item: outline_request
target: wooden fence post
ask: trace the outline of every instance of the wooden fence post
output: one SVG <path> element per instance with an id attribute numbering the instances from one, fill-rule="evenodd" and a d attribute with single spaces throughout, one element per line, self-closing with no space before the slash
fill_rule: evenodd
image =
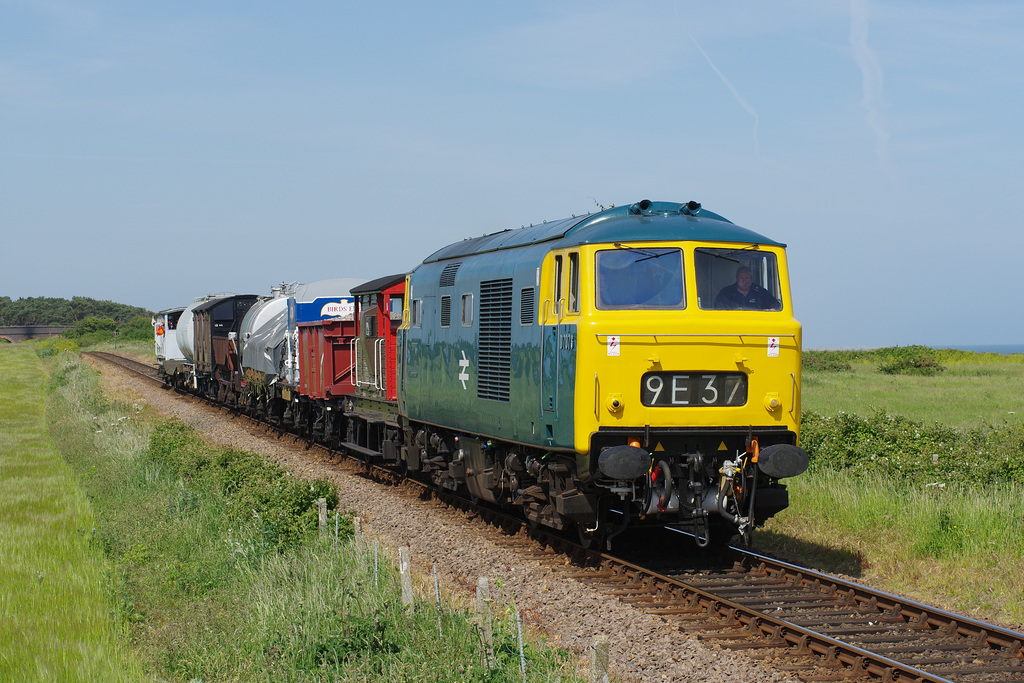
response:
<path id="1" fill-rule="evenodd" d="M 411 570 L 410 555 L 410 550 L 408 546 L 400 546 L 398 550 L 402 600 L 402 604 L 407 613 L 411 613 L 413 609 L 413 596 Z"/>
<path id="2" fill-rule="evenodd" d="M 320 536 L 324 536 L 327 532 L 327 503 L 326 498 L 317 498 L 318 522 L 318 528 Z"/>
<path id="3" fill-rule="evenodd" d="M 484 666 L 488 669 L 493 669 L 495 665 L 495 659 L 493 639 L 493 629 L 490 610 L 491 597 L 488 577 L 479 577 L 477 585 L 476 605 L 484 651 Z"/>
<path id="4" fill-rule="evenodd" d="M 589 648 L 590 652 L 589 683 L 609 683 L 609 675 L 608 671 L 609 659 L 609 640 L 607 636 L 603 635 L 598 635 L 593 637 Z"/>

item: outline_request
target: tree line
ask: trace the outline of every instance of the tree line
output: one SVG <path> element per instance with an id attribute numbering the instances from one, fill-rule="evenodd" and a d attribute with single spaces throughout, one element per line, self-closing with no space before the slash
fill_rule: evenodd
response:
<path id="1" fill-rule="evenodd" d="M 98 318 L 126 322 L 137 317 L 151 318 L 152 312 L 146 309 L 105 300 L 97 300 L 86 297 L 74 297 L 70 300 L 50 297 L 31 297 L 14 300 L 6 296 L 0 296 L 0 326 L 41 325 L 62 325 L 73 326 L 87 318 Z"/>

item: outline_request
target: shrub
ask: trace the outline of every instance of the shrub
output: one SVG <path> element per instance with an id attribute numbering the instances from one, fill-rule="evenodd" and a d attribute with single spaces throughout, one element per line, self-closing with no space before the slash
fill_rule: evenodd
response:
<path id="1" fill-rule="evenodd" d="M 205 444 L 191 428 L 179 421 L 169 421 L 158 426 L 152 433 L 148 455 L 155 465 L 184 481 L 199 494 L 215 496 L 222 502 L 238 529 L 245 529 L 254 536 L 256 545 L 267 550 L 281 550 L 295 546 L 317 529 L 316 500 L 325 497 L 329 509 L 337 509 L 338 495 L 333 484 L 325 480 L 306 481 L 295 478 L 279 466 L 253 453 L 234 449 L 220 450 Z M 188 508 L 188 500 L 179 503 Z"/>
<path id="2" fill-rule="evenodd" d="M 119 338 L 126 341 L 153 341 L 154 333 L 151 317 L 137 316 L 132 318 L 119 329 Z"/>
<path id="3" fill-rule="evenodd" d="M 947 369 L 939 361 L 933 349 L 918 345 L 903 347 L 888 347 L 875 351 L 879 358 L 878 371 L 887 374 L 922 375 L 928 376 L 934 375 Z"/>
<path id="4" fill-rule="evenodd" d="M 63 333 L 66 338 L 78 339 L 99 333 L 107 335 L 112 335 L 113 331 L 118 328 L 115 320 L 111 318 L 103 318 L 91 316 L 78 321 L 72 329 Z"/>
<path id="5" fill-rule="evenodd" d="M 45 358 L 56 356 L 63 352 L 76 353 L 80 350 L 77 342 L 71 339 L 66 339 L 62 337 L 52 337 L 37 344 L 35 350 L 38 356 Z"/>
<path id="6" fill-rule="evenodd" d="M 831 372 L 837 372 L 850 371 L 852 367 L 849 361 L 848 352 L 838 351 L 805 351 L 802 355 L 802 368 L 804 371 Z"/>
<path id="7" fill-rule="evenodd" d="M 949 483 L 970 487 L 983 487 L 1013 483 L 1024 484 L 1024 464 L 1018 454 L 1024 450 L 1024 425 L 986 426 L 963 431 L 935 423 L 929 425 L 879 411 L 867 418 L 843 412 L 832 418 L 814 412 L 804 411 L 800 443 L 810 455 L 812 466 L 880 473 L 909 484 Z"/>

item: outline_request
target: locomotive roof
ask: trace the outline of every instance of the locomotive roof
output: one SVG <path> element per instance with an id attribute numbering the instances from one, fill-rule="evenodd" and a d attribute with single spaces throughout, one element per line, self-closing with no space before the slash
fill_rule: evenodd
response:
<path id="1" fill-rule="evenodd" d="M 598 213 L 552 221 L 515 230 L 509 229 L 500 232 L 469 239 L 444 247 L 425 259 L 424 264 L 486 252 L 515 248 L 548 241 L 561 240 L 566 247 L 592 243 L 623 241 L 717 241 L 785 246 L 758 233 L 736 225 L 719 215 L 701 208 L 695 201 L 684 204 L 644 200 L 629 206 L 615 207 Z"/>

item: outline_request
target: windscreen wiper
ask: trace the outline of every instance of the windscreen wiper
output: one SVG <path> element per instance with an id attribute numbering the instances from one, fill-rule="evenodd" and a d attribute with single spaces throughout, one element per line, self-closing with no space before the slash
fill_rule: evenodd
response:
<path id="1" fill-rule="evenodd" d="M 726 254 L 733 254 L 739 252 L 749 251 L 758 249 L 758 245 L 754 244 L 749 247 L 745 247 L 741 249 L 736 249 L 728 251 L 724 253 L 718 253 L 700 248 L 695 249 L 696 252 L 712 256 L 713 257 L 730 261 L 737 263 L 742 263 L 737 259 L 731 258 Z"/>
<path id="2" fill-rule="evenodd" d="M 676 249 L 670 248 L 665 249 L 662 253 L 657 253 L 650 251 L 628 246 L 618 242 L 613 243 L 615 247 L 623 249 L 645 256 L 636 260 L 635 263 L 651 259 L 658 258 L 677 251 Z"/>

